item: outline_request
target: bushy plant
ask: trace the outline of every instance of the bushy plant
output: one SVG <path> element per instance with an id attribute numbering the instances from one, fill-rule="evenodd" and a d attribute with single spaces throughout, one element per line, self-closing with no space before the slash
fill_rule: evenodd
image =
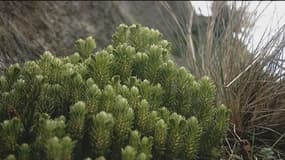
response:
<path id="1" fill-rule="evenodd" d="M 228 125 L 229 111 L 225 106 L 215 104 L 216 89 L 211 80 L 207 77 L 197 80 L 184 67 L 178 68 L 169 57 L 170 45 L 158 31 L 137 25 L 120 25 L 113 37 L 112 45 L 111 45 L 93 55 L 96 44 L 93 38 L 89 37 L 84 40 L 80 39 L 76 43 L 77 52 L 70 56 L 59 58 L 46 51 L 39 60 L 26 62 L 22 65 L 16 64 L 10 66 L 0 78 L 0 158 L 27 160 L 39 159 L 54 160 L 89 159 L 120 159 L 124 160 L 175 159 L 213 159 L 217 154 Z"/>

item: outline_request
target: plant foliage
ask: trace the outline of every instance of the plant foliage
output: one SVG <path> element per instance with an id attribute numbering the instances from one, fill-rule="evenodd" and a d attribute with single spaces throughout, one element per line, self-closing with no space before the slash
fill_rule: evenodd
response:
<path id="1" fill-rule="evenodd" d="M 0 158 L 27 160 L 39 159 L 50 160 L 95 159 L 147 160 L 152 159 L 213 159 L 217 154 L 228 125 L 229 111 L 225 106 L 215 104 L 216 89 L 211 80 L 206 77 L 196 80 L 185 68 L 176 66 L 170 58 L 170 45 L 158 31 L 137 25 L 120 25 L 113 37 L 112 45 L 94 54 L 96 44 L 93 38 L 89 37 L 84 40 L 80 39 L 76 43 L 77 52 L 70 56 L 59 58 L 46 51 L 39 60 L 26 62 L 22 65 L 16 64 L 10 66 L 0 78 Z"/>

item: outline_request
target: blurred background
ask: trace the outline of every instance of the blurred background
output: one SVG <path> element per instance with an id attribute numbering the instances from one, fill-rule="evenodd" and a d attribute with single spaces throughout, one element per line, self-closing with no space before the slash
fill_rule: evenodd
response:
<path id="1" fill-rule="evenodd" d="M 133 2 L 121 1 L 83 1 L 85 2 L 75 1 L 70 2 L 60 1 L 55 2 L 43 1 L 20 2 L 12 1 L 6 2 L 0 1 L 0 74 L 9 65 L 15 63 L 21 63 L 39 58 L 42 53 L 47 50 L 58 56 L 65 56 L 73 53 L 75 40 L 89 36 L 94 36 L 99 50 L 111 43 L 111 38 L 118 25 L 122 23 L 128 24 L 139 23 L 145 26 L 157 29 L 162 32 L 166 39 L 172 43 L 172 55 L 177 64 L 185 67 L 194 75 L 199 78 L 205 75 L 213 79 L 217 87 L 217 103 L 223 103 L 232 110 L 230 130 L 224 140 L 224 159 L 285 159 L 285 106 L 284 57 L 285 2 L 264 2 L 200 1 L 172 1 L 162 2 L 150 1 L 146 2 L 138 1 Z"/>

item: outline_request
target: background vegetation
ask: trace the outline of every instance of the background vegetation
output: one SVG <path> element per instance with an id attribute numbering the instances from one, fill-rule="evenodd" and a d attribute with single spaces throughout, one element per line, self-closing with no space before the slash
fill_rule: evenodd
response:
<path id="1" fill-rule="evenodd" d="M 177 23 L 171 23 L 169 26 L 173 25 L 180 26 L 181 30 L 176 31 L 181 35 L 183 35 L 181 39 L 173 37 L 173 40 L 185 46 L 179 48 L 183 60 L 185 59 L 184 64 L 195 76 L 200 77 L 203 75 L 207 75 L 214 79 L 215 83 L 218 87 L 218 95 L 217 100 L 225 104 L 230 107 L 232 111 L 231 120 L 231 128 L 225 141 L 227 154 L 229 159 L 244 159 L 267 158 L 264 156 L 265 150 L 272 150 L 276 153 L 269 152 L 265 153 L 274 155 L 274 159 L 278 159 L 284 156 L 285 116 L 284 86 L 285 88 L 284 75 L 284 25 L 270 38 L 260 40 L 260 44 L 257 48 L 251 49 L 251 33 L 258 16 L 248 12 L 247 3 L 238 8 L 235 3 L 227 4 L 227 2 L 213 2 L 211 10 L 213 14 L 209 17 L 199 16 L 195 14 L 192 20 L 188 25 Z M 171 15 L 171 9 L 167 3 L 161 2 L 168 10 Z M 172 14 L 177 19 L 182 18 Z M 185 26 L 191 26 L 188 30 Z"/>

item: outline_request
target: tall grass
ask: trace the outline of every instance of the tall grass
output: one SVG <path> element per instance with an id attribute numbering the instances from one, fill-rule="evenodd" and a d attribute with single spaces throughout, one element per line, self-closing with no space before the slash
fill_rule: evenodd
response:
<path id="1" fill-rule="evenodd" d="M 181 52 L 181 56 L 175 56 L 178 62 L 188 68 L 195 76 L 200 77 L 204 75 L 209 75 L 215 81 L 218 91 L 217 102 L 222 103 L 231 108 L 232 112 L 231 121 L 231 129 L 225 141 L 226 146 L 225 149 L 230 159 L 239 156 L 245 159 L 254 159 L 259 156 L 263 156 L 260 151 L 266 146 L 275 151 L 275 158 L 284 157 L 285 139 L 285 83 L 284 68 L 285 26 L 280 27 L 276 33 L 268 37 L 265 33 L 258 46 L 252 49 L 252 32 L 259 16 L 248 12 L 248 4 L 243 2 L 239 8 L 235 2 L 228 4 L 225 2 L 214 2 L 212 6 L 212 15 L 209 17 L 198 16 L 196 13 L 192 16 L 179 17 L 174 14 L 168 2 L 160 2 L 164 9 L 169 12 L 169 16 L 176 20 L 172 23 L 168 23 L 170 28 L 177 28 L 176 33 L 182 37 L 178 37 L 173 36 L 172 43 L 181 45 L 174 46 L 175 50 Z M 184 24 L 178 19 L 186 19 L 187 17 L 192 19 L 185 22 L 188 24 Z"/>

